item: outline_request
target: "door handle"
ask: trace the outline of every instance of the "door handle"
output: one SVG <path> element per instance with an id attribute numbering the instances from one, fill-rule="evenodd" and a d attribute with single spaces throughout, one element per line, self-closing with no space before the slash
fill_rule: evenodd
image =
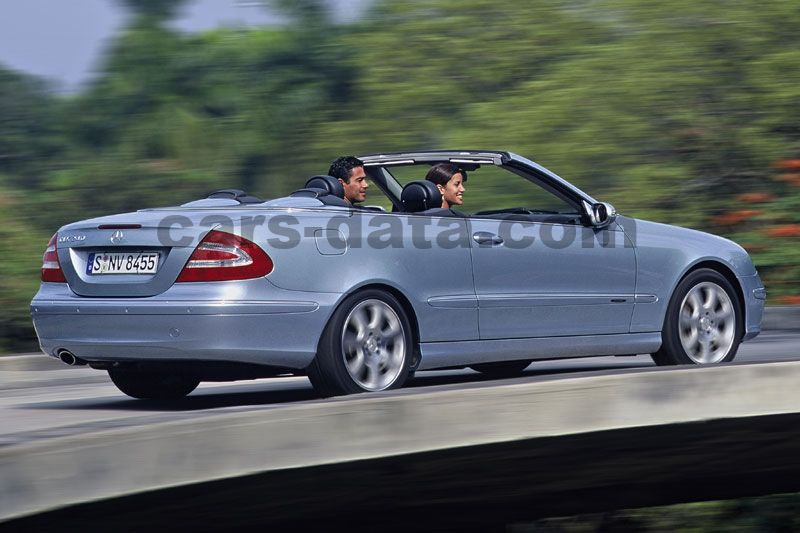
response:
<path id="1" fill-rule="evenodd" d="M 475 242 L 480 245 L 487 244 L 494 245 L 498 245 L 503 243 L 503 239 L 499 236 L 492 233 L 483 231 L 475 232 L 472 237 Z"/>

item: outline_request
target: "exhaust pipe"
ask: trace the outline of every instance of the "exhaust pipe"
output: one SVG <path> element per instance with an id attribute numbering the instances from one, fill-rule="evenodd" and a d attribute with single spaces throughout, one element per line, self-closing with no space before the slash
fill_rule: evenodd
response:
<path id="1" fill-rule="evenodd" d="M 87 362 L 77 357 L 72 353 L 68 350 L 62 349 L 57 352 L 59 359 L 64 363 L 70 366 L 77 366 L 86 365 Z"/>

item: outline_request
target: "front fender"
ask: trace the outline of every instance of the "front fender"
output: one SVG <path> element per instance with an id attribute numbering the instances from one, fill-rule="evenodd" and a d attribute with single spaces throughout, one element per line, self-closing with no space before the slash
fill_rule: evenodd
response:
<path id="1" fill-rule="evenodd" d="M 617 220 L 635 246 L 637 261 L 636 295 L 644 298 L 637 298 L 631 322 L 630 332 L 652 332 L 661 330 L 671 295 L 682 278 L 689 272 L 702 265 L 716 266 L 724 274 L 731 274 L 738 285 L 745 308 L 747 330 L 751 331 L 760 324 L 761 313 L 751 300 L 752 284 L 760 284 L 755 267 L 746 251 L 733 241 L 699 231 L 620 216 Z"/>

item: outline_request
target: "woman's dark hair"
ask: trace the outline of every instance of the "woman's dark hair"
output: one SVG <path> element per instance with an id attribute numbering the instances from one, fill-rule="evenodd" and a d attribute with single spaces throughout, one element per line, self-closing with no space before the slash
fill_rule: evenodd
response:
<path id="1" fill-rule="evenodd" d="M 445 186 L 453 176 L 458 173 L 462 174 L 463 182 L 467 182 L 467 173 L 456 165 L 451 163 L 439 163 L 432 166 L 426 175 L 425 179 L 432 182 L 437 185 Z"/>

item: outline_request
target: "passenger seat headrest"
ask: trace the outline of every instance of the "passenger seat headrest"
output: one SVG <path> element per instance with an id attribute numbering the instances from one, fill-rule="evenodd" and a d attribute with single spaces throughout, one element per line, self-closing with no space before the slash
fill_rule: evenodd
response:
<path id="1" fill-rule="evenodd" d="M 336 178 L 326 175 L 317 175 L 309 179 L 305 184 L 305 188 L 321 189 L 332 195 L 344 199 L 344 191 L 342 183 Z"/>
<path id="2" fill-rule="evenodd" d="M 437 187 L 433 182 L 426 180 L 409 182 L 403 189 L 401 195 L 401 210 L 404 212 L 416 213 L 435 208 L 440 208 L 442 203 L 442 197 Z"/>

